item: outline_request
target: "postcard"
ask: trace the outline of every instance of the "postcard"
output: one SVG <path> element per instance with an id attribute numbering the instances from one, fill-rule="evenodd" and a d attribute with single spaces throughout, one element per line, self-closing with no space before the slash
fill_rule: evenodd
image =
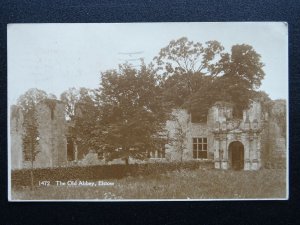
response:
<path id="1" fill-rule="evenodd" d="M 289 196 L 288 144 L 288 26 L 285 22 L 165 22 L 157 23 L 25 24 L 7 24 L 8 68 L 8 197 L 9 201 L 181 201 L 287 200 Z"/>

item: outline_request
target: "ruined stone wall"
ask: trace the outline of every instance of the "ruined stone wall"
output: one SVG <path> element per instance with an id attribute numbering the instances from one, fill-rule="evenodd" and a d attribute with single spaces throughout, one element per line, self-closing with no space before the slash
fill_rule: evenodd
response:
<path id="1" fill-rule="evenodd" d="M 265 164 L 265 166 L 274 165 L 278 163 L 285 163 L 287 153 L 286 132 L 287 134 L 286 117 L 287 117 L 286 112 L 286 100 L 276 100 L 273 101 L 266 117 L 265 124 L 265 128 L 262 135 L 262 143 L 263 157 Z"/>
<path id="2" fill-rule="evenodd" d="M 243 111 L 243 118 L 234 118 L 232 112 L 232 106 L 227 103 L 216 103 L 210 110 L 208 116 L 208 128 L 211 141 L 210 145 L 214 156 L 215 167 L 225 169 L 231 168 L 232 164 L 232 156 L 229 147 L 232 142 L 240 142 L 243 146 L 243 154 L 244 156 L 243 161 L 245 170 L 256 170 L 260 168 L 261 164 L 260 154 L 261 148 L 261 131 L 263 124 L 262 120 L 261 105 L 259 102 L 252 102 L 248 109 Z"/>
<path id="3" fill-rule="evenodd" d="M 34 167 L 38 168 L 45 167 L 52 167 L 61 166 L 65 164 L 67 160 L 67 154 L 66 127 L 64 113 L 65 108 L 61 102 L 56 100 L 49 100 L 38 104 L 36 107 L 36 114 L 38 129 L 38 144 L 37 149 L 38 153 L 36 156 L 34 163 Z M 10 125 L 10 134 L 11 156 L 11 165 L 12 169 L 17 169 L 28 168 L 32 165 L 30 161 L 24 161 L 23 142 L 23 136 L 25 135 L 24 126 L 24 120 L 23 113 L 20 107 L 16 106 L 11 106 Z M 50 101 L 53 102 L 49 105 Z"/>
<path id="4" fill-rule="evenodd" d="M 197 138 L 206 137 L 208 141 L 208 159 L 213 159 L 216 163 L 216 168 L 228 169 L 231 168 L 231 157 L 229 149 L 230 144 L 234 142 L 239 142 L 243 144 L 244 166 L 244 170 L 258 170 L 262 165 L 264 158 L 262 154 L 264 150 L 263 143 L 264 130 L 268 130 L 270 133 L 268 137 L 271 138 L 268 142 L 274 145 L 273 149 L 282 149 L 284 140 L 282 138 L 281 129 L 277 122 L 272 119 L 266 124 L 264 120 L 261 103 L 257 102 L 252 102 L 248 109 L 243 111 L 243 118 L 234 118 L 233 115 L 232 105 L 225 103 L 219 103 L 215 105 L 210 109 L 206 123 L 192 123 L 190 114 L 185 109 L 179 109 L 173 110 L 173 118 L 166 122 L 167 135 L 169 142 L 166 146 L 166 159 L 154 159 L 148 160 L 175 161 L 180 161 L 182 156 L 183 161 L 193 160 L 193 138 Z M 181 130 L 183 137 L 182 143 L 178 138 L 178 133 Z M 278 111 L 282 111 L 280 107 L 276 106 L 274 110 L 273 114 Z"/>
<path id="5" fill-rule="evenodd" d="M 181 153 L 184 161 L 188 156 L 187 140 L 188 124 L 190 120 L 190 117 L 186 110 L 182 109 L 175 109 L 172 113 L 172 119 L 166 122 L 166 126 L 167 134 L 169 142 L 166 146 L 166 151 L 165 156 L 167 161 L 180 161 L 181 159 Z M 184 136 L 184 140 L 178 140 L 182 138 L 179 137 L 179 132 L 182 132 Z"/>
<path id="6" fill-rule="evenodd" d="M 232 115 L 232 105 L 225 103 L 216 103 L 209 111 L 207 119 L 207 123 L 192 123 L 190 114 L 185 109 L 179 109 L 173 110 L 173 118 L 166 122 L 167 135 L 169 142 L 166 146 L 166 159 L 160 160 L 173 161 L 178 161 L 182 159 L 184 161 L 193 160 L 193 138 L 199 138 L 206 137 L 208 142 L 208 159 L 213 159 L 220 168 L 230 168 L 230 156 L 228 150 L 230 143 L 236 141 L 240 141 L 244 147 L 245 169 L 254 170 L 259 168 L 264 161 L 273 161 L 286 156 L 286 131 L 283 126 L 286 106 L 285 101 L 274 101 L 267 120 L 263 118 L 262 108 L 261 104 L 257 102 L 253 102 L 249 108 L 243 112 L 243 119 L 235 119 Z M 65 107 L 60 101 L 54 100 L 50 102 L 45 102 L 38 104 L 36 108 L 39 137 L 39 141 L 38 148 L 39 152 L 34 163 L 34 167 L 53 167 L 67 165 L 67 127 L 64 113 Z M 11 144 L 11 163 L 12 169 L 21 169 L 29 166 L 29 163 L 23 161 L 23 148 L 22 139 L 24 132 L 22 111 L 16 106 L 11 106 L 10 126 Z M 180 129 L 184 137 L 182 143 L 176 141 Z M 96 154 L 92 157 L 96 158 Z"/>
<path id="7" fill-rule="evenodd" d="M 13 170 L 16 169 L 20 169 L 22 168 L 23 160 L 23 136 L 24 132 L 23 123 L 23 115 L 20 107 L 13 105 L 10 109 L 10 132 L 11 162 L 11 167 Z"/>
<path id="8" fill-rule="evenodd" d="M 191 123 L 191 116 L 186 110 L 182 109 L 175 109 L 172 114 L 174 118 L 171 120 L 167 121 L 166 126 L 168 133 L 169 144 L 166 145 L 166 159 L 170 161 L 181 161 L 181 153 L 182 155 L 182 160 L 185 161 L 193 160 L 193 138 L 208 138 L 208 158 L 211 159 L 213 158 L 213 150 L 209 148 L 212 141 L 210 132 L 206 123 Z M 183 132 L 184 137 L 184 141 L 177 140 L 182 138 L 178 134 Z"/>
<path id="9" fill-rule="evenodd" d="M 270 117 L 270 124 L 271 128 L 270 131 L 270 135 L 272 138 L 272 143 L 274 143 L 273 147 L 274 151 L 274 156 L 277 157 L 286 157 L 286 135 L 287 131 L 286 120 L 287 115 L 286 114 L 286 102 L 283 100 L 276 100 L 273 105 Z"/>
<path id="10" fill-rule="evenodd" d="M 37 156 L 35 162 L 35 167 L 53 167 L 65 165 L 67 161 L 67 154 L 66 125 L 64 113 L 64 105 L 60 102 L 55 100 L 51 100 L 51 102 L 44 102 L 37 105 L 37 117 L 39 137 L 39 141 L 38 150 L 40 151 Z"/>
<path id="11" fill-rule="evenodd" d="M 239 128 L 244 131 L 243 136 L 244 134 L 245 150 L 245 170 L 256 170 L 260 168 L 263 164 L 261 154 L 262 156 L 261 142 L 262 132 L 265 126 L 263 118 L 262 107 L 260 102 L 252 102 L 249 109 L 243 111 L 243 120 Z"/>
<path id="12" fill-rule="evenodd" d="M 212 106 L 209 111 L 207 119 L 208 141 L 209 150 L 209 154 L 211 158 L 218 161 L 221 157 L 219 154 L 219 150 L 221 150 L 226 154 L 223 150 L 226 149 L 227 142 L 226 136 L 224 140 L 223 141 L 223 137 L 219 137 L 222 138 L 217 140 L 215 138 L 214 131 L 218 131 L 221 130 L 225 132 L 232 126 L 233 112 L 233 108 L 231 104 L 230 103 L 222 102 L 218 102 Z M 227 157 L 224 154 L 223 158 Z"/>

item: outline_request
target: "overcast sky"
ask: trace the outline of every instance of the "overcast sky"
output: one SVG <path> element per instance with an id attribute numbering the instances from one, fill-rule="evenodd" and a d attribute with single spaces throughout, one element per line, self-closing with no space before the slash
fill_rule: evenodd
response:
<path id="1" fill-rule="evenodd" d="M 266 76 L 260 89 L 267 92 L 272 99 L 287 98 L 288 94 L 288 45 L 287 26 L 283 23 L 135 23 L 127 24 L 122 24 L 8 24 L 8 105 L 15 104 L 18 97 L 30 88 L 38 88 L 59 97 L 61 93 L 71 87 L 82 87 L 95 88 L 99 86 L 100 78 L 100 73 L 108 69 L 117 68 L 118 63 L 123 63 L 127 60 L 143 57 L 146 63 L 150 62 L 158 53 L 161 48 L 167 46 L 170 41 L 184 36 L 195 42 L 205 42 L 211 40 L 217 40 L 224 46 L 226 51 L 230 51 L 231 45 L 244 43 L 252 45 L 257 52 L 262 56 L 261 60 L 265 65 L 264 69 Z M 142 52 L 138 54 L 121 54 L 119 53 Z"/>

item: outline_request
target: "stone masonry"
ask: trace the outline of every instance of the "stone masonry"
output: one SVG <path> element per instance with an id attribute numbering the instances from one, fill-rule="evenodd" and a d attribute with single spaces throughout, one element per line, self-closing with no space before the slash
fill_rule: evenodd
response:
<path id="1" fill-rule="evenodd" d="M 173 110 L 173 118 L 166 122 L 166 135 L 167 143 L 164 149 L 164 154 L 155 153 L 149 162 L 158 161 L 188 161 L 192 160 L 211 161 L 217 169 L 257 170 L 264 166 L 266 162 L 280 158 L 285 160 L 286 154 L 286 136 L 282 126 L 278 126 L 278 115 L 284 116 L 285 102 L 275 102 L 272 106 L 270 115 L 264 112 L 259 102 L 252 102 L 248 110 L 244 110 L 242 118 L 238 119 L 233 117 L 233 109 L 232 105 L 223 102 L 219 102 L 212 106 L 208 113 L 207 122 L 199 123 L 192 123 L 191 116 L 186 110 L 182 109 Z M 64 106 L 60 101 L 54 100 L 50 102 L 45 102 L 38 104 L 36 109 L 38 126 L 39 140 L 38 148 L 39 152 L 34 163 L 34 167 L 38 168 L 45 167 L 55 167 L 69 165 L 67 154 L 67 124 L 65 119 Z M 11 163 L 12 169 L 19 169 L 30 167 L 30 162 L 24 160 L 23 154 L 22 139 L 24 132 L 22 111 L 16 106 L 11 106 L 11 112 L 10 123 L 11 129 Z M 95 159 L 93 162 L 97 164 L 97 154 L 93 154 Z"/>
<path id="2" fill-rule="evenodd" d="M 34 163 L 34 167 L 38 168 L 47 167 L 55 167 L 65 165 L 67 160 L 66 144 L 67 146 L 66 137 L 66 125 L 64 112 L 65 108 L 61 102 L 56 100 L 51 100 L 51 102 L 47 102 L 39 103 L 36 108 L 36 115 L 38 127 L 38 144 L 37 149 L 39 153 L 36 156 Z M 16 106 L 11 106 L 11 125 L 10 123 L 11 130 L 11 165 L 12 169 L 16 169 L 29 168 L 32 162 L 24 160 L 23 143 L 22 139 L 24 134 L 23 122 L 23 115 L 21 109 Z"/>
<path id="3" fill-rule="evenodd" d="M 181 154 L 183 161 L 192 160 L 209 160 L 215 163 L 215 169 L 230 169 L 257 170 L 261 168 L 264 163 L 263 160 L 272 160 L 280 158 L 285 160 L 286 154 L 286 137 L 279 131 L 278 122 L 274 119 L 274 115 L 268 116 L 263 113 L 262 107 L 259 102 L 252 102 L 248 110 L 243 110 L 243 117 L 240 119 L 233 118 L 233 109 L 231 105 L 223 102 L 224 103 L 216 103 L 209 111 L 207 119 L 207 123 L 191 123 L 191 116 L 186 110 L 182 109 L 173 110 L 174 119 L 167 122 L 168 138 L 175 141 L 178 137 L 178 130 L 182 130 L 181 134 L 185 135 L 183 146 L 178 145 L 178 143 L 166 145 L 166 158 L 172 161 L 177 160 L 181 160 Z M 201 157 L 195 157 L 193 153 L 199 144 L 194 141 L 196 139 L 205 140 L 201 145 L 205 148 L 203 152 L 206 153 Z M 272 111 L 284 110 L 285 104 L 278 105 L 274 104 Z M 267 151 L 269 152 L 267 158 L 262 157 L 262 154 Z M 268 149 L 264 146 L 269 145 Z"/>

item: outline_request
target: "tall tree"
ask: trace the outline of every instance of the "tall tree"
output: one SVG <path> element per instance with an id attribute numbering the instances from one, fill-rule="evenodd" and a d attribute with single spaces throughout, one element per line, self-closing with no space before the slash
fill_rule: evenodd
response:
<path id="1" fill-rule="evenodd" d="M 48 98 L 47 93 L 43 91 L 38 89 L 34 88 L 30 89 L 18 98 L 17 103 L 18 106 L 21 107 L 24 118 L 24 122 L 23 124 L 24 128 L 23 143 L 23 148 L 24 158 L 26 161 L 30 161 L 31 167 L 31 189 L 33 189 L 34 183 L 33 171 L 35 158 L 39 152 L 37 147 L 39 138 L 38 127 L 36 115 L 36 108 L 37 104 L 43 101 Z"/>
<path id="2" fill-rule="evenodd" d="M 21 107 L 23 115 L 24 115 L 24 123 L 25 133 L 23 139 L 23 145 L 25 160 L 29 160 L 33 163 L 35 156 L 37 152 L 36 148 L 37 144 L 36 140 L 38 139 L 38 135 L 36 115 L 36 108 L 37 104 L 47 99 L 48 97 L 47 93 L 44 91 L 34 88 L 27 90 L 23 95 L 22 95 L 18 98 L 17 103 L 18 106 Z"/>
<path id="3" fill-rule="evenodd" d="M 121 65 L 118 70 L 110 70 L 103 73 L 101 78 L 100 97 L 102 112 L 101 120 L 103 141 L 102 150 L 108 152 L 112 159 L 117 158 L 122 158 L 127 165 L 129 162 L 129 157 L 142 159 L 147 156 L 146 151 L 153 150 L 160 140 L 159 133 L 163 131 L 168 114 L 161 99 L 162 90 L 157 78 L 156 72 L 151 65 L 147 66 L 143 62 L 140 68 L 136 69 L 129 65 Z"/>
<path id="4" fill-rule="evenodd" d="M 204 44 L 197 42 L 189 41 L 185 36 L 177 40 L 173 40 L 165 47 L 161 49 L 158 56 L 154 58 L 160 69 L 162 69 L 166 77 L 171 76 L 175 74 L 181 74 L 188 73 L 192 74 L 197 73 L 204 75 L 210 73 L 213 68 L 216 59 L 224 49 L 224 48 L 219 42 L 215 41 L 209 41 Z"/>
<path id="5" fill-rule="evenodd" d="M 31 88 L 18 98 L 17 103 L 17 105 L 21 107 L 23 111 L 27 112 L 35 108 L 38 103 L 46 99 L 47 99 L 48 96 L 46 92 L 42 90 L 34 88 Z"/>
<path id="6" fill-rule="evenodd" d="M 231 54 L 226 53 L 222 54 L 221 60 L 215 65 L 212 71 L 213 77 L 212 82 L 207 86 L 211 89 L 209 107 L 217 101 L 224 101 L 233 103 L 234 109 L 234 116 L 241 117 L 244 109 L 248 108 L 251 99 L 256 98 L 256 90 L 261 86 L 261 81 L 264 77 L 263 64 L 260 60 L 261 56 L 249 45 L 241 44 L 243 45 L 234 45 L 231 49 Z M 194 103 L 198 105 L 205 100 L 205 93 L 208 89 L 204 91 L 200 91 L 193 96 Z"/>
<path id="7" fill-rule="evenodd" d="M 62 93 L 60 96 L 60 100 L 65 104 L 65 108 L 66 118 L 67 120 L 71 120 L 74 118 L 75 114 L 75 109 L 76 105 L 79 101 L 80 97 L 80 91 L 77 89 L 73 87 L 74 88 L 70 88 Z"/>
<path id="8" fill-rule="evenodd" d="M 61 94 L 61 101 L 65 104 L 66 112 L 66 118 L 69 122 L 70 127 L 69 134 L 73 138 L 74 144 L 79 146 L 78 151 L 79 155 L 87 154 L 90 149 L 97 150 L 99 144 L 99 140 L 101 136 L 99 132 L 100 132 L 101 128 L 99 126 L 99 113 L 100 111 L 99 104 L 97 104 L 97 91 L 95 90 L 81 87 L 80 89 L 71 88 Z"/>
<path id="9" fill-rule="evenodd" d="M 218 41 L 209 41 L 204 44 L 191 42 L 186 38 L 182 38 L 175 41 L 171 41 L 167 47 L 163 48 L 155 58 L 157 66 L 162 72 L 162 78 L 164 82 L 164 97 L 165 101 L 171 101 L 175 107 L 183 107 L 188 109 L 200 120 L 205 120 L 209 109 L 216 101 L 227 101 L 233 103 L 234 107 L 234 111 L 237 116 L 241 115 L 242 110 L 248 107 L 249 102 L 264 77 L 263 64 L 260 60 L 261 56 L 254 50 L 252 46 L 244 44 L 232 46 L 231 53 L 224 52 L 224 48 Z"/>

